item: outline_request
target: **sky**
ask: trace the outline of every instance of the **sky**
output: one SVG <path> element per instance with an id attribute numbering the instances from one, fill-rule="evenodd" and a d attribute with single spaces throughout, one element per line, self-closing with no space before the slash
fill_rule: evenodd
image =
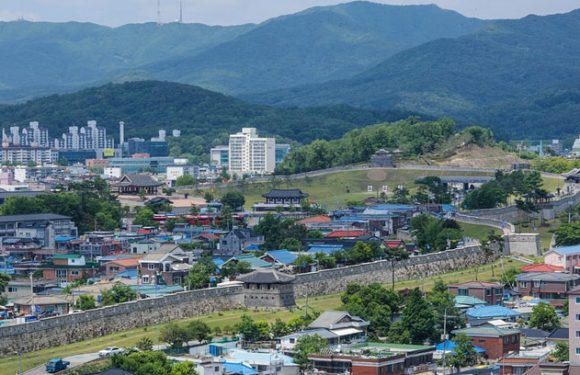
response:
<path id="1" fill-rule="evenodd" d="M 161 22 L 173 22 L 179 18 L 179 0 L 0 0 L 0 21 L 23 19 L 34 21 L 64 22 L 69 21 L 91 22 L 111 26 L 117 26 L 129 23 L 143 23 L 157 20 L 157 1 L 161 3 Z M 294 13 L 313 6 L 338 4 L 346 1 L 334 0 L 181 0 L 183 4 L 183 21 L 187 23 L 197 22 L 213 25 L 231 25 L 247 23 L 257 23 L 276 16 Z M 424 4 L 434 3 L 442 8 L 454 10 L 467 16 L 487 19 L 510 18 L 520 18 L 530 14 L 544 15 L 571 11 L 580 7 L 580 0 L 374 0 L 374 2 L 397 5 Z"/>

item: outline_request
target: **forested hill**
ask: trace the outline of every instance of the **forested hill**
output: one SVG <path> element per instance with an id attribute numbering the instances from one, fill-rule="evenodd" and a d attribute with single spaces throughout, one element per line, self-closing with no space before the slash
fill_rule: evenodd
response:
<path id="1" fill-rule="evenodd" d="M 563 90 L 568 90 L 580 84 L 580 27 L 580 9 L 569 13 L 549 16 L 529 16 L 519 20 L 498 21 L 473 34 L 454 39 L 439 39 L 399 53 L 373 68 L 350 79 L 267 93 L 250 98 L 258 102 L 277 105 L 315 105 L 346 104 L 375 109 L 402 108 L 436 116 L 447 115 L 464 122 L 473 122 L 491 126 L 496 134 L 515 135 L 521 137 L 533 134 L 548 136 L 561 136 L 562 118 L 568 118 L 577 128 L 578 124 L 573 115 L 577 112 L 577 104 L 569 102 L 574 95 L 553 95 Z M 527 120 L 533 116 L 542 126 L 532 128 Z M 526 115 L 521 116 L 513 111 L 514 105 L 527 111 Z M 560 106 L 552 100 L 564 100 L 565 105 Z M 540 100 L 546 96 L 550 100 Z"/>
<path id="2" fill-rule="evenodd" d="M 159 25 L 154 23 L 134 24 L 111 28 L 88 23 L 0 22 L 0 102 L 13 102 L 34 96 L 76 90 L 80 88 L 125 80 L 154 79 L 193 84 L 224 93 L 255 92 L 348 77 L 365 70 L 398 52 L 441 37 L 455 37 L 467 34 L 485 25 L 487 21 L 469 18 L 434 6 L 390 6 L 361 1 L 333 6 L 312 8 L 302 12 L 272 19 L 257 25 L 230 26 L 226 27 L 175 23 Z"/>
<path id="3" fill-rule="evenodd" d="M 0 106 L 0 125 L 4 128 L 14 125 L 26 126 L 29 121 L 38 121 L 50 131 L 51 136 L 56 137 L 73 125 L 83 126 L 89 120 L 95 120 L 118 140 L 118 121 L 125 121 L 126 136 L 150 137 L 156 135 L 158 129 L 181 129 L 182 137 L 174 144 L 181 149 L 173 149 L 177 153 L 191 153 L 198 156 L 208 152 L 210 147 L 220 142 L 226 142 L 230 133 L 240 131 L 243 126 L 257 127 L 262 135 L 275 135 L 306 144 L 315 139 L 335 139 L 354 128 L 386 121 L 392 121 L 407 117 L 411 113 L 401 112 L 388 112 L 361 110 L 346 106 L 337 106 L 303 109 L 294 108 L 280 109 L 262 105 L 249 104 L 240 100 L 193 86 L 175 83 L 152 81 L 141 81 L 120 84 L 111 84 L 70 94 L 50 96 L 11 106 Z"/>

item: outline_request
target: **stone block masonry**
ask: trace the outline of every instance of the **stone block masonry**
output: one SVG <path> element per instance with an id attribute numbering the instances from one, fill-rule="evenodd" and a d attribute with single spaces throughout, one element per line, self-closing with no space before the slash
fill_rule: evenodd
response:
<path id="1" fill-rule="evenodd" d="M 67 344 L 128 330 L 219 311 L 223 311 L 243 306 L 245 289 L 241 286 L 215 288 L 184 292 L 157 298 L 136 301 L 74 314 L 66 315 L 20 325 L 0 327 L 0 356 L 10 355 L 16 352 L 24 353 Z M 298 275 L 294 281 L 294 293 L 296 297 L 330 294 L 344 291 L 349 283 L 390 283 L 392 279 L 392 266 L 390 261 L 379 261 L 370 263 Z M 396 281 L 424 278 L 474 266 L 486 262 L 478 245 L 443 252 L 413 257 L 407 260 L 393 263 Z"/>
<path id="2" fill-rule="evenodd" d="M 420 279 L 471 267 L 484 263 L 485 260 L 479 246 L 471 246 L 462 248 L 418 256 L 391 264 L 389 260 L 379 261 L 341 268 L 332 269 L 297 275 L 294 285 L 295 297 L 313 296 L 337 293 L 344 291 L 349 283 L 367 284 L 375 282 L 385 284 L 391 283 L 393 268 L 394 268 L 396 282 L 414 279 Z"/>
<path id="3" fill-rule="evenodd" d="M 135 328 L 148 326 L 199 315 L 241 307 L 243 298 L 243 288 L 239 286 L 199 290 L 184 292 L 157 298 L 139 300 L 108 307 L 99 308 L 81 313 L 65 315 L 25 324 L 4 327 L 0 327 L 0 356 L 12 355 L 16 352 L 23 353 L 59 346 Z"/>

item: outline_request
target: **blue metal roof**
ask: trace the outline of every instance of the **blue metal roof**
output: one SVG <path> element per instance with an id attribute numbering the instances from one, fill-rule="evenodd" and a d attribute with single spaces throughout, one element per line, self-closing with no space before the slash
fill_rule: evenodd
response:
<path id="1" fill-rule="evenodd" d="M 456 347 L 456 343 L 455 342 L 450 340 L 447 340 L 443 342 L 436 345 L 435 347 L 437 351 L 443 351 L 443 350 L 453 353 Z M 485 353 L 486 351 L 485 349 L 475 346 L 473 346 L 474 350 L 478 353 Z"/>
<path id="2" fill-rule="evenodd" d="M 468 309 L 466 313 L 468 317 L 479 319 L 491 318 L 510 317 L 517 317 L 521 314 L 514 310 L 502 306 L 496 305 L 491 306 L 479 306 Z"/>
<path id="3" fill-rule="evenodd" d="M 218 267 L 220 267 L 226 262 L 223 259 L 219 258 L 215 257 L 217 258 L 212 258 L 212 262 Z"/>
<path id="4" fill-rule="evenodd" d="M 226 373 L 233 373 L 247 375 L 258 375 L 258 372 L 248 365 L 240 363 L 226 362 L 224 364 L 224 368 Z"/>
<path id="5" fill-rule="evenodd" d="M 256 244 L 251 244 L 247 246 L 243 249 L 245 250 L 248 251 L 256 251 L 260 250 L 259 246 Z"/>
<path id="6" fill-rule="evenodd" d="M 572 246 L 566 246 L 553 248 L 553 251 L 564 255 L 580 253 L 580 245 L 574 245 Z"/>
<path id="7" fill-rule="evenodd" d="M 371 206 L 368 208 L 375 210 L 398 211 L 396 212 L 407 211 L 411 211 L 415 209 L 415 205 L 395 204 L 380 204 L 378 205 Z"/>
<path id="8" fill-rule="evenodd" d="M 75 236 L 63 235 L 57 235 L 59 236 L 55 236 L 55 242 L 66 242 L 77 239 L 79 238 Z"/>
<path id="9" fill-rule="evenodd" d="M 129 269 L 122 272 L 116 274 L 117 277 L 131 279 L 137 279 L 138 277 L 138 270 L 136 269 Z"/>
<path id="10" fill-rule="evenodd" d="M 283 250 L 273 250 L 266 252 L 266 255 L 268 255 L 278 262 L 286 265 L 290 265 L 291 264 L 296 260 L 297 256 L 294 254 L 285 249 L 281 249 Z"/>
<path id="11" fill-rule="evenodd" d="M 328 254 L 332 254 L 343 250 L 344 246 L 340 244 L 341 245 L 326 245 L 322 244 L 320 245 L 312 244 L 311 246 L 310 244 L 307 252 L 312 254 L 321 253 Z"/>

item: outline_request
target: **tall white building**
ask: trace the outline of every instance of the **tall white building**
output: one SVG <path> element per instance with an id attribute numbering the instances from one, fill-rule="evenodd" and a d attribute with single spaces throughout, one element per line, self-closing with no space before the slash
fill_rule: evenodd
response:
<path id="1" fill-rule="evenodd" d="M 229 142 L 229 154 L 228 167 L 229 173 L 233 175 L 254 174 L 266 174 L 273 173 L 276 165 L 276 142 L 274 138 L 264 138 L 258 137 L 256 128 L 243 128 L 241 132 L 230 135 Z"/>

